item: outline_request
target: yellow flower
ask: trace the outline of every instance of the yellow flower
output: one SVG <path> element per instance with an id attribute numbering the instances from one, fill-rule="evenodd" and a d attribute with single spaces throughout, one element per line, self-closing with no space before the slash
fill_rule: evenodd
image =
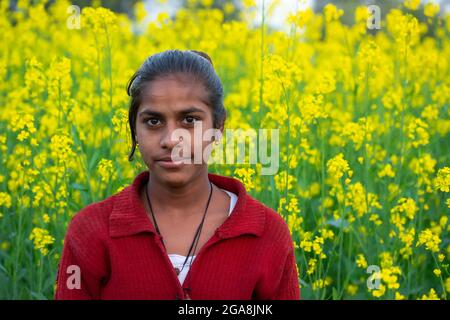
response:
<path id="1" fill-rule="evenodd" d="M 57 134 L 52 136 L 50 145 L 51 153 L 52 158 L 56 161 L 56 163 L 62 167 L 66 164 L 73 163 L 76 158 L 76 156 L 72 149 L 73 141 L 71 137 L 66 134 Z"/>
<path id="2" fill-rule="evenodd" d="M 398 202 L 398 205 L 392 210 L 395 212 L 401 212 L 405 214 L 408 218 L 412 220 L 414 218 L 415 214 L 418 210 L 416 203 L 415 203 L 414 199 L 410 198 L 400 198 Z"/>
<path id="3" fill-rule="evenodd" d="M 405 296 L 404 296 L 400 293 L 397 291 L 395 293 L 395 300 L 404 300 L 405 298 Z"/>
<path id="4" fill-rule="evenodd" d="M 12 115 L 12 119 L 8 123 L 8 128 L 13 132 L 19 132 L 17 138 L 19 141 L 23 141 L 27 139 L 35 134 L 37 130 L 34 125 L 35 121 L 35 117 L 31 114 L 26 114 L 16 113 Z"/>
<path id="5" fill-rule="evenodd" d="M 334 237 L 334 232 L 332 230 L 328 230 L 324 228 L 320 229 L 319 231 L 324 239 L 324 240 L 329 239 L 333 239 Z"/>
<path id="6" fill-rule="evenodd" d="M 96 33 L 105 33 L 110 31 L 107 29 L 114 29 L 116 26 L 117 18 L 115 14 L 110 10 L 106 8 L 102 7 L 95 8 L 87 7 L 82 10 L 82 14 L 87 26 L 92 29 Z"/>
<path id="7" fill-rule="evenodd" d="M 407 9 L 408 8 L 412 10 L 417 10 L 417 9 L 419 6 L 421 1 L 419 0 L 406 0 L 404 1 L 404 5 Z"/>
<path id="8" fill-rule="evenodd" d="M 143 1 L 139 1 L 134 5 L 133 9 L 136 19 L 137 22 L 139 23 L 143 21 L 147 15 L 147 11 L 145 8 L 145 4 Z"/>
<path id="9" fill-rule="evenodd" d="M 373 296 L 378 298 L 383 296 L 385 294 L 386 290 L 386 289 L 385 285 L 381 284 L 380 284 L 378 289 L 373 290 L 371 291 Z"/>
<path id="10" fill-rule="evenodd" d="M 431 18 L 435 16 L 435 15 L 439 13 L 440 8 L 439 4 L 435 3 L 434 3 L 428 2 L 430 3 L 425 4 L 424 9 L 424 15 Z"/>
<path id="11" fill-rule="evenodd" d="M 255 174 L 255 170 L 251 168 L 239 168 L 234 171 L 234 173 L 235 177 L 241 181 L 245 186 L 246 190 L 251 190 L 255 188 L 253 176 Z"/>
<path id="12" fill-rule="evenodd" d="M 412 140 L 411 142 L 413 147 L 417 148 L 420 146 L 427 145 L 429 142 L 429 134 L 427 130 L 429 125 L 420 119 L 415 119 L 415 120 L 409 123 L 408 130 L 408 137 Z"/>
<path id="13" fill-rule="evenodd" d="M 328 3 L 324 8 L 324 13 L 326 21 L 329 22 L 334 20 L 338 20 L 344 13 L 345 12 L 341 9 L 339 9 L 333 4 Z"/>
<path id="14" fill-rule="evenodd" d="M 0 192 L 0 206 L 4 206 L 8 208 L 12 207 L 11 206 L 11 197 L 8 193 L 2 192 Z"/>
<path id="15" fill-rule="evenodd" d="M 399 267 L 391 266 L 393 267 L 383 267 L 381 271 L 381 278 L 385 284 L 386 284 L 389 289 L 397 289 L 399 288 L 398 277 L 401 273 L 401 271 Z"/>
<path id="16" fill-rule="evenodd" d="M 360 23 L 366 24 L 367 20 L 370 16 L 370 13 L 367 6 L 357 6 L 355 10 L 355 15 L 354 13 L 355 18 L 355 22 Z"/>
<path id="17" fill-rule="evenodd" d="M 48 230 L 40 228 L 34 227 L 29 237 L 29 239 L 33 241 L 34 246 L 36 250 L 40 250 L 41 254 L 45 256 L 49 253 L 48 247 L 54 243 L 55 239 L 54 237 L 50 236 Z"/>
<path id="18" fill-rule="evenodd" d="M 294 15 L 294 13 L 290 13 L 285 21 L 289 23 L 294 23 L 297 27 L 301 28 L 305 26 L 310 22 L 314 15 L 314 11 L 310 8 L 304 9 L 306 10 L 296 12 Z"/>
<path id="19" fill-rule="evenodd" d="M 97 167 L 97 169 L 101 177 L 101 181 L 106 182 L 107 182 L 111 179 L 114 179 L 116 176 L 114 169 L 114 167 L 112 161 L 107 159 L 102 159 L 99 163 Z"/>
<path id="20" fill-rule="evenodd" d="M 70 89 L 72 84 L 71 75 L 71 60 L 65 57 L 55 57 L 51 63 L 47 76 L 49 80 L 49 92 L 56 101 L 63 100 L 63 98 L 68 98 L 70 95 Z M 65 109 L 63 111 L 67 111 L 66 104 L 62 104 L 61 108 Z"/>
<path id="21" fill-rule="evenodd" d="M 356 262 L 357 266 L 361 268 L 366 269 L 368 266 L 367 262 L 363 254 L 358 254 L 357 257 Z"/>
<path id="22" fill-rule="evenodd" d="M 112 119 L 113 128 L 115 132 L 122 134 L 126 133 L 128 128 L 128 111 L 124 109 L 118 109 L 115 113 Z"/>
<path id="23" fill-rule="evenodd" d="M 445 282 L 445 290 L 450 293 L 450 277 L 446 279 Z"/>
<path id="24" fill-rule="evenodd" d="M 247 8 L 256 7 L 256 3 L 255 0 L 243 0 L 243 4 L 245 8 Z"/>
<path id="25" fill-rule="evenodd" d="M 315 236 L 315 238 L 312 244 L 312 248 L 315 254 L 320 256 L 319 257 L 322 259 L 326 258 L 326 256 L 323 252 L 323 248 L 322 247 L 324 243 L 324 239 L 321 237 Z"/>
<path id="26" fill-rule="evenodd" d="M 339 180 L 344 174 L 345 173 L 349 171 L 350 169 L 348 162 L 344 159 L 344 157 L 343 153 L 339 153 L 338 155 L 331 159 L 327 161 L 327 170 L 329 175 L 332 179 L 334 181 L 339 181 Z"/>
<path id="27" fill-rule="evenodd" d="M 415 236 L 415 228 L 411 228 L 405 231 L 400 231 L 399 236 L 398 236 L 404 245 L 404 247 L 400 249 L 400 253 L 404 259 L 406 259 L 412 255 L 412 247 Z"/>
<path id="28" fill-rule="evenodd" d="M 395 174 L 391 165 L 392 164 L 387 164 L 378 172 L 378 176 L 381 178 L 384 177 L 391 177 L 391 178 L 395 176 Z"/>
<path id="29" fill-rule="evenodd" d="M 435 289 L 431 288 L 427 296 L 426 294 L 422 295 L 421 300 L 439 300 L 438 294 L 437 296 Z"/>
<path id="30" fill-rule="evenodd" d="M 307 274 L 311 275 L 312 274 L 315 272 L 317 265 L 317 259 L 311 258 L 310 260 L 309 258 L 308 265 Z"/>
<path id="31" fill-rule="evenodd" d="M 300 242 L 299 246 L 306 252 L 311 252 L 311 251 L 313 244 L 311 240 L 310 242 L 312 235 L 312 233 L 308 231 L 303 234 L 303 238 Z"/>
<path id="32" fill-rule="evenodd" d="M 438 278 L 441 274 L 441 270 L 436 268 L 436 269 L 433 270 L 433 272 Z"/>
<path id="33" fill-rule="evenodd" d="M 275 181 L 275 186 L 278 191 L 283 191 L 287 189 L 287 190 L 291 190 L 296 182 L 296 178 L 293 176 L 289 174 L 287 174 L 285 170 L 283 170 L 275 175 L 274 179 Z"/>
<path id="34" fill-rule="evenodd" d="M 415 202 L 412 198 L 405 198 L 403 197 L 398 200 L 398 204 L 391 209 L 391 215 L 390 219 L 391 223 L 395 225 L 400 231 L 404 231 L 404 226 L 407 221 L 406 218 L 410 220 L 414 219 L 415 214 L 418 210 L 417 206 Z"/>
<path id="35" fill-rule="evenodd" d="M 324 279 L 319 279 L 313 282 L 312 286 L 313 290 L 317 290 L 318 289 L 323 288 L 331 284 L 332 282 L 332 281 L 331 277 L 327 277 Z"/>
<path id="36" fill-rule="evenodd" d="M 433 234 L 431 230 L 429 229 L 425 229 L 419 234 L 419 238 L 416 244 L 416 247 L 420 245 L 425 245 L 426 249 L 432 252 L 438 252 L 439 250 L 439 244 L 441 243 L 441 239 L 437 235 Z"/>
<path id="37" fill-rule="evenodd" d="M 44 222 L 44 223 L 48 223 L 50 220 L 50 218 L 48 214 L 44 214 L 42 218 Z"/>
<path id="38" fill-rule="evenodd" d="M 356 285 L 352 284 L 348 284 L 346 289 L 347 293 L 351 296 L 353 296 L 357 293 L 358 289 L 358 287 Z"/>
<path id="39" fill-rule="evenodd" d="M 369 221 L 373 221 L 375 224 L 376 225 L 378 226 L 382 224 L 382 220 L 380 218 L 378 214 L 371 214 L 369 218 Z"/>
<path id="40" fill-rule="evenodd" d="M 450 168 L 448 167 L 444 167 L 440 169 L 439 168 L 435 182 L 435 187 L 441 191 L 444 192 L 449 192 L 450 190 Z"/>

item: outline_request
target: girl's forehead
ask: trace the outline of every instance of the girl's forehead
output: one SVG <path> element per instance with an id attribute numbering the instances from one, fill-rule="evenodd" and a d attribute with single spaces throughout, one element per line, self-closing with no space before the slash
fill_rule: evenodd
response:
<path id="1" fill-rule="evenodd" d="M 208 108 L 207 101 L 207 95 L 205 89 L 202 84 L 192 81 L 179 81 L 178 79 L 170 78 L 164 78 L 149 82 L 144 88 L 142 94 L 142 104 L 150 107 L 151 108 L 155 108 L 171 106 L 177 107 L 188 106 L 195 106 L 204 108 Z"/>
<path id="2" fill-rule="evenodd" d="M 181 80 L 177 78 L 163 78 L 161 79 L 156 79 L 148 83 L 144 86 L 143 93 L 143 98 L 150 100 L 179 99 L 190 99 L 195 98 L 204 99 L 206 92 L 204 85 L 197 81 L 193 81 Z"/>
<path id="3" fill-rule="evenodd" d="M 156 80 L 158 81 L 153 81 L 146 86 L 142 92 L 142 99 L 139 111 L 147 110 L 165 113 L 180 112 L 186 109 L 200 109 L 207 113 L 211 112 L 208 103 L 205 91 L 200 84 L 192 82 L 181 82 L 174 80 Z"/>

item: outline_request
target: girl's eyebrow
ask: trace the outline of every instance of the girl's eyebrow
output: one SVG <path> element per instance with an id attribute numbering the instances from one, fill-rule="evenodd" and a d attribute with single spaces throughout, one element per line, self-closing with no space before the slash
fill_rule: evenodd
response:
<path id="1" fill-rule="evenodd" d="M 197 112 L 206 113 L 205 111 L 199 108 L 195 107 L 192 106 L 182 110 L 178 111 L 177 114 L 182 115 L 188 114 L 190 113 Z M 146 109 L 139 113 L 139 117 L 146 115 L 148 115 L 158 117 L 163 117 L 165 116 L 161 113 L 156 111 L 153 111 Z"/>
<path id="2" fill-rule="evenodd" d="M 139 113 L 139 117 L 141 117 L 145 115 L 153 116 L 158 117 L 163 117 L 163 114 L 159 112 L 153 111 L 147 109 L 145 110 L 144 110 Z"/>
<path id="3" fill-rule="evenodd" d="M 196 112 L 206 113 L 205 111 L 199 108 L 192 106 L 193 107 L 189 107 L 186 109 L 182 110 L 176 113 L 182 114 L 186 114 Z"/>

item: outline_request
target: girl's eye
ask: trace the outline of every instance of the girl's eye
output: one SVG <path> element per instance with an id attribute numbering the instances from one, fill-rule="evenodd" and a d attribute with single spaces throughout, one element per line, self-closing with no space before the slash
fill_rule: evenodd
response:
<path id="1" fill-rule="evenodd" d="M 188 124 L 193 124 L 199 119 L 194 118 L 196 117 L 190 116 L 186 116 L 184 119 L 184 121 Z"/>
<path id="2" fill-rule="evenodd" d="M 160 120 L 156 118 L 152 118 L 146 121 L 150 126 L 153 126 L 158 125 Z"/>

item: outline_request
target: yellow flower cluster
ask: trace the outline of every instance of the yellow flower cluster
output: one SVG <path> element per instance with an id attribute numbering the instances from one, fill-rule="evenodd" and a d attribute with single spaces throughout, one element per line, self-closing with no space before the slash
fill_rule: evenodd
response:
<path id="1" fill-rule="evenodd" d="M 414 148 L 418 148 L 419 146 L 423 146 L 428 144 L 429 142 L 429 134 L 427 130 L 428 126 L 425 122 L 420 119 L 413 119 L 415 120 L 411 122 L 408 127 L 408 136 L 411 140 L 411 143 Z"/>
<path id="2" fill-rule="evenodd" d="M 111 180 L 111 179 L 115 179 L 117 175 L 116 174 L 113 163 L 111 160 L 107 159 L 101 159 L 97 167 L 98 172 L 101 178 L 102 183 L 103 182 L 107 182 Z"/>
<path id="3" fill-rule="evenodd" d="M 382 209 L 381 205 L 378 200 L 378 195 L 371 193 L 366 193 L 366 190 L 360 182 L 358 182 L 349 185 L 347 191 L 345 199 L 345 205 L 352 208 L 356 212 L 358 217 L 362 217 L 365 214 L 369 212 L 369 208 L 378 209 Z"/>
<path id="4" fill-rule="evenodd" d="M 34 245 L 35 249 L 40 251 L 42 255 L 46 256 L 50 250 L 47 248 L 55 242 L 55 238 L 50 235 L 48 231 L 48 230 L 36 227 L 34 227 L 29 237 L 30 240 L 32 240 Z"/>
<path id="5" fill-rule="evenodd" d="M 322 288 L 324 288 L 332 284 L 332 282 L 333 282 L 331 277 L 326 277 L 325 279 L 321 279 L 315 280 L 312 284 L 312 289 L 315 290 Z"/>
<path id="6" fill-rule="evenodd" d="M 348 162 L 344 159 L 344 157 L 343 153 L 340 153 L 331 159 L 327 161 L 327 170 L 328 174 L 334 183 L 338 183 L 341 178 L 343 177 L 344 173 L 351 172 Z"/>
<path id="7" fill-rule="evenodd" d="M 424 7 L 424 15 L 430 18 L 431 18 L 438 14 L 440 9 L 440 8 L 439 4 L 435 3 L 426 3 Z"/>
<path id="8" fill-rule="evenodd" d="M 426 250 L 428 250 L 432 252 L 438 252 L 439 250 L 439 246 L 442 240 L 429 229 L 424 229 L 426 230 L 421 231 L 417 242 L 416 245 L 417 246 L 425 245 Z"/>
<path id="9" fill-rule="evenodd" d="M 390 163 L 387 164 L 386 163 L 378 173 L 378 175 L 380 178 L 387 177 L 391 177 L 391 178 L 395 177 L 395 173 Z"/>
<path id="10" fill-rule="evenodd" d="M 53 160 L 56 162 L 58 173 L 61 177 L 64 173 L 64 167 L 74 167 L 76 164 L 76 155 L 72 149 L 73 141 L 71 137 L 66 134 L 56 134 L 51 137 L 50 146 L 50 154 Z"/>
<path id="11" fill-rule="evenodd" d="M 112 123 L 113 125 L 114 131 L 124 136 L 127 132 L 128 122 L 128 111 L 124 109 L 119 109 L 118 111 L 117 109 L 112 119 Z"/>
<path id="12" fill-rule="evenodd" d="M 341 9 L 339 9 L 334 5 L 330 3 L 328 4 L 326 4 L 324 8 L 324 13 L 326 21 L 329 22 L 334 20 L 338 20 L 344 13 L 345 12 Z"/>
<path id="13" fill-rule="evenodd" d="M 412 227 L 412 228 L 400 231 L 398 236 L 401 241 L 404 245 L 402 248 L 400 248 L 399 252 L 404 259 L 408 259 L 412 254 L 412 248 L 415 237 L 416 232 L 414 227 Z"/>
<path id="14" fill-rule="evenodd" d="M 417 10 L 420 5 L 421 0 L 405 0 L 403 3 L 406 8 L 413 10 Z"/>
<path id="15" fill-rule="evenodd" d="M 35 119 L 32 114 L 15 114 L 11 120 L 9 124 L 9 129 L 14 132 L 18 132 L 17 139 L 22 142 L 28 139 L 30 140 L 30 144 L 34 146 L 38 145 L 36 138 L 32 138 L 36 130 L 35 125 L 34 127 Z"/>
<path id="16" fill-rule="evenodd" d="M 95 8 L 87 7 L 82 10 L 83 20 L 88 27 L 92 29 L 94 33 L 103 33 L 108 32 L 108 28 L 114 28 L 117 22 L 117 18 L 115 14 L 110 10 L 106 8 L 102 7 Z"/>
<path id="17" fill-rule="evenodd" d="M 309 232 L 304 232 L 302 239 L 299 246 L 301 248 L 306 252 L 312 252 L 316 255 L 318 255 L 320 259 L 325 259 L 326 255 L 323 251 L 324 238 L 323 237 L 315 236 L 313 240 L 312 237 L 312 233 L 308 231 Z"/>
<path id="18" fill-rule="evenodd" d="M 361 268 L 366 269 L 368 266 L 367 262 L 363 254 L 358 254 L 356 260 L 356 265 Z"/>
<path id="19" fill-rule="evenodd" d="M 253 176 L 255 174 L 255 170 L 251 168 L 239 168 L 234 171 L 234 176 L 242 182 L 248 191 L 254 189 L 255 187 Z"/>
<path id="20" fill-rule="evenodd" d="M 372 289 L 369 288 L 373 296 L 378 298 L 384 296 L 387 290 L 398 290 L 400 286 L 399 281 L 399 277 L 402 273 L 400 268 L 394 265 L 394 260 L 392 254 L 389 252 L 382 252 L 379 256 L 380 260 L 380 264 L 381 270 L 375 274 L 375 278 L 381 281 L 378 288 Z M 398 294 L 395 296 L 398 298 L 403 298 Z"/>
<path id="21" fill-rule="evenodd" d="M 0 192 L 0 206 L 4 206 L 8 208 L 12 207 L 11 206 L 11 197 L 8 193 L 4 192 Z"/>
<path id="22" fill-rule="evenodd" d="M 278 191 L 289 190 L 293 189 L 293 188 L 296 183 L 296 178 L 285 171 L 283 170 L 276 174 L 274 178 L 275 182 L 275 186 Z"/>
<path id="23" fill-rule="evenodd" d="M 439 297 L 436 292 L 434 288 L 431 288 L 428 294 L 423 294 L 420 300 L 440 300 Z"/>
<path id="24" fill-rule="evenodd" d="M 435 182 L 435 184 L 436 188 L 443 192 L 450 192 L 450 169 L 449 167 L 439 168 Z"/>

